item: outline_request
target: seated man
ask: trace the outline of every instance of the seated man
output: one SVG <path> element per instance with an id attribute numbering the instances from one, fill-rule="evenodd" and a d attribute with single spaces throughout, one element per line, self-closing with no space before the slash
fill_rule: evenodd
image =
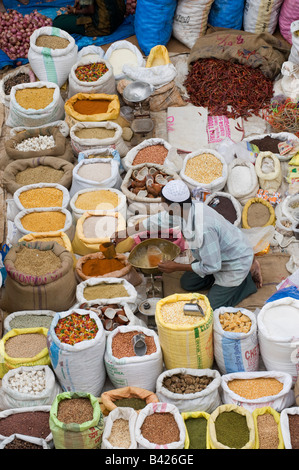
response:
<path id="1" fill-rule="evenodd" d="M 99 36 L 106 36 L 111 34 L 123 23 L 126 7 L 125 0 L 75 0 L 74 6 L 68 6 L 67 14 L 63 14 L 56 17 L 53 21 L 53 26 L 61 29 L 71 34 L 77 34 L 94 37 Z"/>

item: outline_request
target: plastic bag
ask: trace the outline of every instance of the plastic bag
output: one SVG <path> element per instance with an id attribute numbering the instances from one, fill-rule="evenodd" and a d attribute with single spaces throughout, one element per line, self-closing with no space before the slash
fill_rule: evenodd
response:
<path id="1" fill-rule="evenodd" d="M 255 254 L 264 251 L 269 245 L 274 235 L 275 229 L 274 225 L 270 225 L 265 227 L 256 227 L 244 229 L 242 228 L 240 229 L 247 237 L 252 247 Z"/>

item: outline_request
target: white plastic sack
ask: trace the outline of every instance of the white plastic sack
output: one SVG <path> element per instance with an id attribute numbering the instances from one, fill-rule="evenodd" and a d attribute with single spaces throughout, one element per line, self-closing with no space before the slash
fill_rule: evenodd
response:
<path id="1" fill-rule="evenodd" d="M 294 63 L 295 64 L 299 64 L 299 36 L 294 33 L 298 32 L 299 28 L 299 19 L 296 19 L 298 20 L 292 22 L 291 25 L 290 29 L 292 36 L 292 45 L 290 53 L 288 60 Z"/>
<path id="2" fill-rule="evenodd" d="M 182 168 L 180 172 L 180 176 L 182 180 L 186 183 L 191 190 L 200 187 L 202 190 L 212 192 L 217 191 L 221 191 L 224 187 L 226 183 L 228 176 L 228 167 L 226 162 L 224 158 L 217 151 L 210 149 L 199 149 L 196 151 L 188 154 L 184 159 Z M 222 175 L 218 178 L 208 184 L 199 183 L 198 181 L 194 180 L 190 177 L 185 174 L 186 167 L 188 160 L 193 158 L 204 153 L 211 154 L 218 158 L 223 165 L 222 170 Z"/>
<path id="3" fill-rule="evenodd" d="M 259 364 L 259 350 L 256 318 L 255 314 L 246 309 L 229 307 L 222 307 L 214 311 L 213 335 L 214 353 L 214 357 L 221 374 L 225 374 L 233 372 L 249 372 L 258 370 Z M 227 313 L 235 313 L 239 311 L 250 318 L 251 322 L 251 327 L 249 333 L 244 333 L 225 331 L 220 322 L 220 315 Z"/>
<path id="4" fill-rule="evenodd" d="M 67 209 L 68 206 L 70 201 L 69 192 L 65 187 L 55 183 L 38 183 L 34 184 L 28 185 L 22 187 L 15 191 L 13 197 L 17 210 L 20 211 L 26 210 L 26 209 L 22 204 L 20 200 L 20 197 L 23 192 L 29 191 L 34 189 L 49 188 L 59 189 L 63 194 L 63 196 L 61 208 Z"/>
<path id="5" fill-rule="evenodd" d="M 260 189 L 267 190 L 270 194 L 278 191 L 281 185 L 282 181 L 282 173 L 280 161 L 274 153 L 270 152 L 259 152 L 259 153 L 256 159 L 255 167 L 259 183 Z"/>
<path id="6" fill-rule="evenodd" d="M 240 159 L 249 161 L 254 164 L 256 159 L 256 154 L 248 148 L 248 144 L 245 139 L 240 142 L 234 142 L 230 137 L 225 137 L 216 147 L 216 149 L 224 158 L 228 165 L 235 160 L 236 157 Z"/>
<path id="7" fill-rule="evenodd" d="M 61 96 L 59 87 L 55 83 L 39 81 L 37 82 L 16 85 L 12 88 L 10 96 L 11 98 L 8 118 L 5 124 L 9 127 L 13 127 L 24 126 L 28 128 L 40 126 L 54 122 L 63 119 L 65 114 L 64 107 L 64 102 Z M 26 88 L 43 88 L 41 87 L 54 88 L 53 100 L 47 107 L 36 110 L 31 108 L 27 109 L 20 106 L 15 97 L 16 91 Z"/>
<path id="8" fill-rule="evenodd" d="M 298 221 L 295 217 L 295 215 L 298 211 L 297 203 L 299 202 L 299 194 L 295 194 L 293 195 L 287 196 L 281 203 L 278 207 L 282 208 L 281 209 L 281 215 L 288 218 L 293 222 Z"/>
<path id="9" fill-rule="evenodd" d="M 243 160 L 237 158 L 228 165 L 228 175 L 226 183 L 226 190 L 240 202 L 242 206 L 246 204 L 247 201 L 253 197 L 256 197 L 257 192 L 259 188 L 259 184 L 254 165 L 251 162 Z"/>
<path id="10" fill-rule="evenodd" d="M 296 63 L 289 61 L 283 63 L 281 70 L 283 76 L 280 80 L 280 83 L 283 94 L 288 97 L 293 101 L 299 101 L 299 51 L 298 54 L 297 63 Z M 292 61 L 296 60 L 296 57 L 292 57 Z M 299 20 L 298 22 L 298 31 L 299 29 Z M 298 48 L 299 50 L 299 45 Z"/>
<path id="11" fill-rule="evenodd" d="M 219 191 L 220 192 L 216 191 L 214 192 L 208 196 L 206 198 L 204 202 L 207 206 L 214 198 L 217 198 L 217 196 L 221 196 L 226 197 L 231 200 L 232 203 L 236 211 L 236 219 L 234 223 L 234 225 L 238 226 L 238 228 L 241 224 L 242 216 L 242 212 L 240 203 L 231 194 Z"/>
<path id="12" fill-rule="evenodd" d="M 51 405 L 57 394 L 61 392 L 61 389 L 51 368 L 45 365 L 36 365 L 38 366 L 26 367 L 22 366 L 12 370 L 10 370 L 2 377 L 2 386 L 0 389 L 0 409 L 3 410 L 18 408 L 38 406 Z M 45 371 L 45 380 L 46 384 L 44 390 L 35 394 L 17 391 L 10 385 L 9 380 L 14 378 L 15 374 L 21 374 L 24 372 L 36 372 L 38 371 Z"/>
<path id="13" fill-rule="evenodd" d="M 245 4 L 243 20 L 243 26 L 245 31 L 253 33 L 258 34 L 265 32 L 272 34 L 275 32 L 279 17 L 280 9 L 284 0 L 246 0 Z"/>
<path id="14" fill-rule="evenodd" d="M 39 315 L 52 317 L 51 318 L 53 319 L 55 315 L 55 312 L 50 310 L 28 310 L 24 311 L 20 311 L 14 312 L 6 316 L 3 323 L 4 333 L 5 334 L 12 329 L 16 327 L 11 327 L 11 322 L 20 316 L 20 317 L 28 314 L 29 315 L 39 316 Z"/>
<path id="15" fill-rule="evenodd" d="M 133 408 L 125 407 L 118 407 L 110 411 L 105 421 L 105 425 L 102 437 L 101 449 L 137 449 L 137 444 L 135 436 L 135 430 L 136 422 L 138 414 Z M 130 435 L 130 439 L 131 443 L 128 447 L 114 446 L 111 444 L 109 440 L 114 423 L 117 419 L 122 419 L 128 421 Z"/>
<path id="16" fill-rule="evenodd" d="M 31 406 L 20 408 L 16 408 L 5 410 L 0 412 L 0 419 L 8 417 L 12 415 L 25 413 L 30 412 L 41 412 L 39 411 L 50 413 L 51 407 L 50 405 L 45 405 L 41 406 L 35 406 L 31 407 Z M 51 431 L 44 439 L 46 443 L 52 447 L 53 442 L 53 438 L 52 433 Z M 0 443 L 2 444 L 5 438 L 6 440 L 8 436 L 5 436 L 1 434 L 0 435 Z"/>
<path id="17" fill-rule="evenodd" d="M 76 295 L 76 299 L 79 304 L 89 301 L 84 297 L 84 291 L 86 287 L 101 284 L 107 284 L 105 285 L 114 284 L 122 284 L 126 290 L 129 296 L 123 297 L 119 297 L 113 298 L 113 303 L 116 303 L 124 301 L 132 308 L 135 310 L 135 306 L 137 298 L 137 292 L 134 286 L 124 279 L 120 278 L 110 278 L 106 277 L 102 279 L 96 278 L 91 278 L 81 282 L 77 286 Z M 111 302 L 112 298 L 100 298 L 98 299 L 92 299 L 93 302 L 97 301 L 102 303 Z"/>
<path id="18" fill-rule="evenodd" d="M 23 435 L 21 434 L 15 433 L 4 439 L 0 444 L 0 449 L 5 449 L 7 445 L 11 443 L 15 439 L 20 439 L 23 441 L 34 444 L 39 446 L 43 449 L 51 449 L 51 448 L 44 439 L 30 436 Z"/>
<path id="19" fill-rule="evenodd" d="M 106 187 L 119 189 L 121 184 L 121 178 L 119 168 L 119 164 L 116 160 L 112 159 L 98 158 L 88 159 L 81 160 L 73 169 L 73 174 L 72 185 L 70 189 L 70 198 L 72 198 L 78 191 L 89 188 L 102 188 Z M 100 182 L 95 181 L 86 179 L 81 177 L 78 173 L 79 169 L 84 165 L 91 165 L 95 163 L 102 163 L 110 163 L 111 167 L 111 173 L 110 177 Z"/>
<path id="20" fill-rule="evenodd" d="M 178 0 L 173 23 L 173 28 L 172 33 L 175 38 L 191 49 L 199 37 L 205 35 L 207 27 L 209 13 L 214 0 L 204 0 L 200 2 L 194 2 L 194 0 Z"/>
<path id="21" fill-rule="evenodd" d="M 199 369 L 177 368 L 178 369 L 173 369 L 162 372 L 158 378 L 156 384 L 156 394 L 160 402 L 172 404 L 176 406 L 180 412 L 203 411 L 207 413 L 210 413 L 221 404 L 220 389 L 221 378 L 220 374 L 217 370 L 207 369 Z M 206 388 L 200 392 L 192 393 L 187 393 L 181 394 L 172 392 L 163 385 L 163 381 L 168 377 L 176 374 L 188 374 L 196 377 L 207 376 L 213 379 L 211 383 Z"/>
<path id="22" fill-rule="evenodd" d="M 299 408 L 298 406 L 294 406 L 289 408 L 284 408 L 281 412 L 280 417 L 280 421 L 281 431 L 283 439 L 285 449 L 293 449 L 290 431 L 289 424 L 289 415 L 298 415 L 299 413 Z"/>
<path id="23" fill-rule="evenodd" d="M 109 209 L 98 207 L 96 209 L 92 208 L 86 210 L 104 210 L 108 212 L 117 212 L 121 214 L 126 221 L 126 210 L 127 212 L 126 198 L 122 192 L 114 188 L 110 188 L 90 188 L 84 189 L 75 193 L 70 202 L 70 209 L 74 219 L 76 221 L 87 211 L 84 209 L 80 209 L 76 207 L 76 202 L 79 196 L 86 193 L 91 193 L 98 190 L 109 191 L 118 195 L 119 201 L 119 205 L 114 208 Z"/>
<path id="24" fill-rule="evenodd" d="M 94 60 L 104 58 L 105 52 L 102 47 L 94 45 L 91 45 L 84 47 L 78 52 L 77 59 L 80 60 L 84 58 L 86 58 Z"/>
<path id="25" fill-rule="evenodd" d="M 299 300 L 290 297 L 286 297 L 275 301 L 266 303 L 257 316 L 258 331 L 260 351 L 263 362 L 267 370 L 284 372 L 290 374 L 295 384 L 298 374 L 299 340 Z"/>
<path id="26" fill-rule="evenodd" d="M 177 407 L 171 404 L 161 403 L 150 403 L 138 413 L 138 415 L 136 423 L 135 434 L 139 450 L 140 449 L 183 449 L 185 444 L 186 430 L 185 426 L 184 421 Z M 178 426 L 180 434 L 178 441 L 163 445 L 160 445 L 149 441 L 143 437 L 141 430 L 144 421 L 146 417 L 158 412 L 164 413 L 164 412 L 172 414 Z"/>
<path id="27" fill-rule="evenodd" d="M 139 387 L 151 391 L 155 391 L 156 381 L 163 369 L 163 358 L 158 336 L 154 330 L 139 326 L 133 325 L 135 326 L 121 326 L 112 331 L 110 335 L 107 338 L 104 360 L 107 373 L 111 382 L 115 388 L 128 387 L 126 386 Z M 113 337 L 119 333 L 125 333 L 131 331 L 136 331 L 144 334 L 147 336 L 153 336 L 156 348 L 156 352 L 142 356 L 137 356 L 125 357 L 118 359 L 113 355 L 112 346 Z"/>
<path id="28" fill-rule="evenodd" d="M 120 80 L 126 77 L 122 70 L 122 65 L 127 64 L 132 66 L 136 65 L 140 67 L 145 67 L 145 61 L 139 49 L 135 45 L 128 41 L 124 40 L 119 40 L 111 44 L 104 55 L 104 59 L 110 63 L 112 67 L 113 73 L 116 80 Z M 121 61 L 121 56 L 119 59 L 120 63 L 116 68 L 114 64 L 114 60 L 111 60 L 112 53 L 120 49 L 127 49 L 135 54 L 136 60 L 132 62 Z"/>
<path id="29" fill-rule="evenodd" d="M 221 376 L 221 392 L 223 404 L 232 404 L 241 406 L 252 412 L 257 408 L 260 408 L 270 406 L 278 412 L 280 412 L 285 408 L 292 405 L 294 402 L 294 393 L 292 389 L 292 379 L 290 375 L 284 372 L 268 371 L 257 371 L 255 372 L 243 372 L 226 374 Z M 283 384 L 283 389 L 278 394 L 274 395 L 266 396 L 254 399 L 243 398 L 234 392 L 229 388 L 228 383 L 233 380 L 256 379 L 260 378 L 266 378 L 275 379 Z"/>
<path id="30" fill-rule="evenodd" d="M 78 93 L 100 93 L 107 94 L 111 95 L 116 94 L 116 85 L 115 78 L 113 74 L 113 70 L 109 62 L 102 58 L 97 60 L 97 61 L 105 64 L 108 69 L 109 70 L 97 80 L 92 82 L 88 81 L 82 81 L 77 78 L 75 72 L 78 66 L 91 64 L 95 62 L 93 59 L 87 58 L 82 58 L 73 65 L 71 69 L 68 78 L 69 86 L 68 99 Z"/>
<path id="31" fill-rule="evenodd" d="M 117 150 L 116 150 L 111 147 L 104 147 L 102 148 L 94 148 L 80 152 L 78 156 L 78 162 L 81 162 L 81 160 L 93 158 L 102 158 L 100 157 L 106 158 L 108 155 L 119 163 L 120 167 L 120 172 L 124 171 L 123 170 L 123 166 L 122 165 L 120 156 Z"/>
<path id="32" fill-rule="evenodd" d="M 126 65 L 123 66 L 123 71 L 126 76 L 130 79 L 134 81 L 141 81 L 153 86 L 155 88 L 159 88 L 167 84 L 176 78 L 177 72 L 175 67 L 171 62 L 169 64 L 151 67 L 145 67 Z"/>
<path id="33" fill-rule="evenodd" d="M 9 73 L 5 75 L 1 81 L 0 95 L 3 99 L 3 102 L 7 108 L 8 107 L 10 106 L 10 93 L 9 95 L 5 94 L 4 88 L 5 86 L 6 81 L 22 73 L 26 74 L 29 78 L 30 82 L 35 82 L 36 79 L 34 74 L 31 69 L 28 65 L 23 65 L 25 66 L 17 67 L 16 69 Z"/>
<path id="34" fill-rule="evenodd" d="M 65 31 L 58 28 L 52 27 L 42 27 L 34 31 L 30 37 L 30 46 L 28 52 L 28 60 L 33 71 L 40 81 L 47 81 L 55 83 L 60 87 L 65 84 L 72 66 L 76 62 L 78 53 L 78 47 L 73 37 Z M 37 46 L 36 43 L 37 38 L 43 35 L 48 35 L 58 36 L 66 39 L 70 42 L 67 47 L 63 49 L 51 49 Z"/>
<path id="35" fill-rule="evenodd" d="M 289 141 L 298 142 L 299 144 L 299 139 L 295 134 L 287 132 L 282 132 L 278 133 L 271 133 L 263 134 L 251 135 L 243 140 L 250 143 L 253 140 L 257 140 L 262 139 L 267 136 L 271 137 L 271 138 L 280 140 L 281 141 Z M 281 155 L 278 153 L 274 153 L 280 161 L 287 161 L 291 159 L 292 157 L 287 154 L 285 155 Z"/>
<path id="36" fill-rule="evenodd" d="M 47 340 L 50 359 L 53 369 L 64 392 L 69 391 L 75 392 L 76 391 L 90 393 L 96 396 L 100 396 L 105 383 L 106 375 L 103 359 L 104 355 L 106 339 L 101 321 L 94 312 L 81 309 L 74 309 L 57 313 L 54 318 L 48 333 Z M 95 322 L 98 328 L 98 332 L 94 338 L 89 340 L 79 342 L 73 345 L 61 342 L 55 332 L 56 325 L 60 319 L 67 317 L 72 313 L 76 313 L 82 315 L 89 315 Z"/>
<path id="37" fill-rule="evenodd" d="M 93 149 L 111 148 L 116 150 L 122 158 L 127 154 L 128 148 L 122 137 L 123 131 L 122 127 L 118 124 L 110 121 L 104 121 L 95 123 L 91 122 L 79 122 L 71 127 L 70 131 L 71 145 L 74 153 L 77 157 L 80 152 L 84 152 Z M 83 139 L 76 136 L 76 132 L 82 129 L 88 128 L 104 128 L 110 130 L 114 130 L 114 135 L 115 136 L 101 139 L 94 138 L 88 139 Z"/>

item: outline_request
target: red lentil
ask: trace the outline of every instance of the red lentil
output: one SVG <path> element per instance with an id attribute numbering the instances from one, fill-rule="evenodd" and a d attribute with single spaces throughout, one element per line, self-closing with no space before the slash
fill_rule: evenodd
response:
<path id="1" fill-rule="evenodd" d="M 141 427 L 141 433 L 144 439 L 147 439 L 149 442 L 154 443 L 159 445 L 163 445 L 179 441 L 180 433 L 179 428 L 172 413 L 166 412 L 155 412 L 145 418 L 143 423 Z"/>
<path id="2" fill-rule="evenodd" d="M 163 164 L 167 156 L 168 152 L 167 148 L 163 147 L 165 146 L 161 144 L 155 144 L 157 145 L 153 145 L 147 146 L 138 151 L 133 161 L 133 165 L 136 165 L 144 163 Z"/>
<path id="3" fill-rule="evenodd" d="M 93 82 L 99 80 L 108 70 L 108 68 L 105 63 L 101 62 L 96 62 L 98 63 L 94 63 L 83 65 L 81 65 L 76 68 L 75 74 L 78 80 L 86 82 Z"/>
<path id="4" fill-rule="evenodd" d="M 137 331 L 130 331 L 124 333 L 120 332 L 115 335 L 112 340 L 112 353 L 114 357 L 119 358 L 136 356 L 133 345 L 132 338 L 136 335 L 141 333 Z M 153 336 L 145 336 L 144 340 L 146 344 L 147 348 L 146 356 L 152 354 L 156 352 L 156 348 L 155 341 Z"/>
<path id="5" fill-rule="evenodd" d="M 98 331 L 97 325 L 95 321 L 89 314 L 83 315 L 77 313 L 73 313 L 63 318 L 59 319 L 55 328 L 55 332 L 59 340 L 63 343 L 73 345 L 86 340 L 94 339 Z"/>

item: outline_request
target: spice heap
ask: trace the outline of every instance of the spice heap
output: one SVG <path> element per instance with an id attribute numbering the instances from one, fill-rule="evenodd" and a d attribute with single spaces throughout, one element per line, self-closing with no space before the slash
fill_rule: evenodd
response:
<path id="1" fill-rule="evenodd" d="M 269 152 L 280 154 L 278 146 L 279 143 L 283 142 L 282 140 L 278 138 L 274 138 L 269 135 L 266 136 L 260 139 L 256 139 L 250 140 L 249 144 L 257 146 L 259 150 L 259 152 L 264 152 L 271 151 Z"/>
<path id="2" fill-rule="evenodd" d="M 130 322 L 126 314 L 125 309 L 117 304 L 103 305 L 93 304 L 92 306 L 88 306 L 85 302 L 78 307 L 81 309 L 90 310 L 96 313 L 100 319 L 105 330 L 108 331 L 112 331 L 116 328 L 121 325 L 126 325 Z"/>
<path id="3" fill-rule="evenodd" d="M 113 423 L 111 430 L 110 435 L 107 440 L 113 447 L 124 448 L 126 449 L 130 447 L 131 443 L 131 437 L 130 433 L 129 420 L 121 418 L 114 420 Z"/>
<path id="4" fill-rule="evenodd" d="M 240 311 L 236 312 L 226 312 L 219 315 L 219 320 L 222 327 L 224 331 L 235 332 L 247 333 L 250 331 L 252 323 L 249 317 Z"/>
<path id="5" fill-rule="evenodd" d="M 157 198 L 161 196 L 161 191 L 163 187 L 168 182 L 174 178 L 170 176 L 164 172 L 153 167 L 149 169 L 146 165 L 144 168 L 138 169 L 133 170 L 131 177 L 128 183 L 128 190 L 132 192 L 139 197 Z"/>
<path id="6" fill-rule="evenodd" d="M 95 63 L 94 63 L 83 65 L 78 66 L 75 71 L 75 74 L 78 80 L 86 82 L 93 82 L 98 80 L 104 75 L 108 72 L 108 68 L 105 63 L 101 62 L 97 62 Z"/>
<path id="7" fill-rule="evenodd" d="M 185 420 L 185 423 L 188 434 L 189 440 L 189 449 L 206 449 L 207 431 L 207 419 L 203 417 L 197 417 L 195 418 L 189 418 Z"/>
<path id="8" fill-rule="evenodd" d="M 217 157 L 212 154 L 203 153 L 199 155 L 192 158 L 188 159 L 184 172 L 187 177 L 191 178 L 196 181 L 203 184 L 209 184 L 222 176 L 223 169 L 223 165 L 221 161 Z"/>
<path id="9" fill-rule="evenodd" d="M 20 434 L 45 439 L 49 436 L 51 432 L 49 424 L 49 419 L 50 413 L 47 411 L 24 411 L 20 412 L 14 413 L 0 419 L 0 435 L 5 436 L 10 436 L 14 434 Z"/>
<path id="10" fill-rule="evenodd" d="M 292 449 L 299 449 L 299 415 L 297 414 L 288 414 L 289 427 L 290 437 Z"/>
<path id="11" fill-rule="evenodd" d="M 63 229 L 65 225 L 66 215 L 62 212 L 57 211 L 53 210 L 54 211 L 32 212 L 25 215 L 21 218 L 21 222 L 24 229 L 30 232 L 44 232 L 64 230 Z"/>
<path id="12" fill-rule="evenodd" d="M 247 425 L 246 416 L 240 414 L 234 411 L 225 411 L 220 413 L 217 417 L 215 421 L 215 428 L 217 441 L 226 446 L 231 448 L 235 448 L 239 449 L 243 447 L 248 443 L 249 437 L 249 430 Z"/>
<path id="13" fill-rule="evenodd" d="M 72 423 L 81 424 L 93 420 L 93 408 L 89 398 L 81 397 L 79 398 L 74 398 L 61 400 L 58 405 L 57 416 L 58 420 L 64 423 Z"/>
<path id="14" fill-rule="evenodd" d="M 279 444 L 278 426 L 273 415 L 270 413 L 265 413 L 257 416 L 257 425 L 259 444 L 259 449 L 277 449 Z"/>
<path id="15" fill-rule="evenodd" d="M 262 227 L 268 223 L 270 216 L 270 212 L 268 207 L 264 204 L 260 202 L 254 202 L 248 207 L 247 216 L 247 222 L 249 227 Z"/>
<path id="16" fill-rule="evenodd" d="M 83 315 L 73 312 L 73 313 L 63 318 L 59 319 L 55 328 L 55 333 L 57 337 L 61 342 L 66 344 L 73 345 L 86 340 L 90 340 L 95 338 L 98 332 L 98 328 L 95 320 L 88 314 Z"/>
<path id="17" fill-rule="evenodd" d="M 113 404 L 118 407 L 128 407 L 132 408 L 137 411 L 142 409 L 147 405 L 146 400 L 136 397 L 130 397 L 128 398 L 123 398 L 117 399 L 113 401 Z"/>
<path id="18" fill-rule="evenodd" d="M 61 268 L 61 261 L 59 257 L 51 250 L 42 250 L 31 248 L 25 246 L 21 246 L 19 251 L 16 254 L 16 258 L 14 264 L 15 268 L 20 272 L 37 276 L 46 275 L 44 274 L 52 273 L 57 269 Z"/>
<path id="19" fill-rule="evenodd" d="M 25 109 L 43 109 L 47 107 L 53 100 L 54 88 L 44 87 L 33 87 L 29 88 L 25 88 L 18 90 L 16 90 L 15 97 L 19 105 Z"/>
<path id="20" fill-rule="evenodd" d="M 21 449 L 19 450 L 26 449 L 43 449 L 43 447 L 41 445 L 30 442 L 17 437 L 13 437 L 15 438 L 5 445 L 4 449 Z"/>
<path id="21" fill-rule="evenodd" d="M 109 106 L 111 102 L 110 100 L 100 99 L 89 100 L 85 99 L 79 99 L 74 103 L 73 107 L 74 111 L 75 111 L 80 114 L 85 115 L 89 115 L 107 113 L 108 109 Z"/>
<path id="22" fill-rule="evenodd" d="M 89 277 L 93 277 L 102 276 L 108 273 L 112 273 L 116 271 L 120 270 L 124 268 L 124 264 L 116 258 L 110 259 L 102 258 L 104 259 L 98 258 L 90 258 L 85 261 L 82 265 L 82 273 Z"/>
<path id="23" fill-rule="evenodd" d="M 213 378 L 205 375 L 203 376 L 194 376 L 189 374 L 179 373 L 173 375 L 169 377 L 164 378 L 162 385 L 171 392 L 174 393 L 182 394 L 197 393 L 205 390 L 208 385 L 213 381 Z"/>
<path id="24" fill-rule="evenodd" d="M 70 43 L 68 39 L 53 35 L 54 36 L 48 35 L 41 35 L 37 37 L 36 42 L 36 46 L 41 47 L 43 47 L 53 49 L 63 49 L 67 47 Z"/>
<path id="25" fill-rule="evenodd" d="M 230 118 L 235 119 L 239 117 L 247 118 L 253 115 L 259 115 L 261 109 L 268 106 L 273 95 L 273 82 L 268 78 L 257 68 L 255 69 L 250 66 L 220 59 L 208 58 L 198 60 L 193 64 L 191 69 L 184 84 L 189 95 L 190 102 L 196 106 L 208 108 L 209 114 L 218 116 L 225 115 Z"/>
<path id="26" fill-rule="evenodd" d="M 13 86 L 24 83 L 28 83 L 30 82 L 30 78 L 29 74 L 25 73 L 18 73 L 18 74 L 4 81 L 4 91 L 5 95 L 10 95 L 11 89 Z"/>
<path id="27" fill-rule="evenodd" d="M 64 173 L 63 170 L 58 170 L 47 165 L 41 165 L 36 167 L 29 167 L 26 169 L 21 171 L 16 174 L 16 183 L 23 185 L 27 185 L 41 183 L 58 183 L 61 179 Z"/>
<path id="28" fill-rule="evenodd" d="M 47 348 L 47 341 L 46 336 L 40 333 L 25 333 L 14 336 L 7 339 L 5 343 L 5 351 L 8 356 L 14 358 L 27 358 L 34 357 L 46 348 Z"/>
<path id="29" fill-rule="evenodd" d="M 178 301 L 176 302 L 168 302 L 163 305 L 162 306 L 160 311 L 162 320 L 166 323 L 175 325 L 188 326 L 196 325 L 203 320 L 196 315 L 184 315 L 184 305 L 189 301 Z M 198 299 L 198 302 L 205 313 L 206 310 L 206 305 L 204 300 Z"/>
<path id="30" fill-rule="evenodd" d="M 77 173 L 81 178 L 88 180 L 99 182 L 99 183 L 111 177 L 111 165 L 110 163 L 102 162 L 93 162 L 95 163 L 85 164 L 81 165 Z"/>
<path id="31" fill-rule="evenodd" d="M 221 215 L 227 220 L 233 224 L 236 221 L 237 217 L 237 213 L 234 205 L 230 198 L 223 196 L 217 195 L 210 201 L 208 205 Z"/>
<path id="32" fill-rule="evenodd" d="M 19 196 L 19 200 L 24 208 L 32 208 L 55 207 L 61 207 L 63 200 L 63 192 L 59 189 L 52 187 L 44 187 L 42 188 L 35 188 L 24 191 L 23 190 Z"/>
<path id="33" fill-rule="evenodd" d="M 154 412 L 153 414 L 146 416 L 141 427 L 141 433 L 144 439 L 146 439 L 150 442 L 159 445 L 164 445 L 179 441 L 180 437 L 180 433 L 178 425 L 172 413 L 166 412 Z"/>
<path id="34" fill-rule="evenodd" d="M 76 131 L 75 132 L 75 136 L 79 138 L 80 139 L 102 139 L 113 138 L 115 135 L 115 130 L 113 129 L 108 129 L 105 127 L 92 127 L 88 128 L 83 128 Z"/>
<path id="35" fill-rule="evenodd" d="M 92 286 L 85 287 L 83 294 L 84 298 L 88 301 L 99 299 L 111 299 L 119 297 L 128 297 L 129 295 L 125 287 L 121 283 L 109 284 L 103 283 Z"/>
<path id="36" fill-rule="evenodd" d="M 114 357 L 120 359 L 124 357 L 135 357 L 136 355 L 134 349 L 133 341 L 133 337 L 140 334 L 138 331 L 130 331 L 128 332 L 119 332 L 115 334 L 112 340 L 112 353 Z M 144 335 L 144 341 L 147 348 L 146 355 L 150 355 L 156 352 L 156 347 L 155 340 L 153 336 Z"/>
<path id="37" fill-rule="evenodd" d="M 52 135 L 49 136 L 45 135 L 39 135 L 39 136 L 26 139 L 25 138 L 22 142 L 15 144 L 15 149 L 21 151 L 37 151 L 49 149 L 53 148 L 55 145 L 55 141 Z"/>
<path id="38" fill-rule="evenodd" d="M 283 384 L 278 380 L 274 378 L 270 378 L 264 377 L 266 378 L 242 379 L 234 379 L 228 382 L 228 387 L 235 393 L 243 398 L 250 399 L 256 399 L 269 396 L 274 396 L 280 393 L 283 389 Z"/>
<path id="39" fill-rule="evenodd" d="M 145 147 L 138 151 L 132 163 L 134 165 L 136 165 L 144 163 L 150 163 L 163 165 L 164 162 L 168 154 L 168 150 L 161 144 L 158 144 L 154 145 L 150 145 Z"/>
<path id="40" fill-rule="evenodd" d="M 21 371 L 16 373 L 8 379 L 8 383 L 11 388 L 21 393 L 27 393 L 32 395 L 36 395 L 41 393 L 45 390 L 46 386 L 46 381 L 45 376 L 46 378 L 45 369 L 41 370 Z"/>
<path id="41" fill-rule="evenodd" d="M 75 202 L 75 207 L 78 209 L 87 211 L 90 210 L 108 210 L 115 209 L 120 204 L 119 197 L 115 192 L 108 190 L 96 190 L 94 191 L 90 191 L 83 193 L 79 194 Z"/>
<path id="42" fill-rule="evenodd" d="M 14 316 L 10 322 L 10 327 L 11 329 L 18 328 L 36 328 L 41 327 L 49 329 L 53 319 L 53 316 L 51 315 L 38 314 L 38 315 L 26 313 L 23 314 Z"/>

